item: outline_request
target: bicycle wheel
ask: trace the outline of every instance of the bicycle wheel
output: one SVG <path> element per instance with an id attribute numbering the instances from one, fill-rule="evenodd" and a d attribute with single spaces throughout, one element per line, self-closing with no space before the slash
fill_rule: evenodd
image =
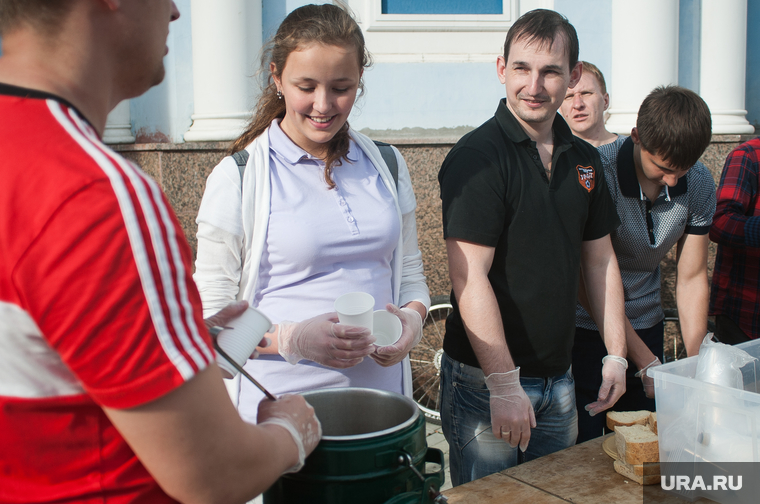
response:
<path id="1" fill-rule="evenodd" d="M 442 347 L 445 330 L 445 319 L 453 311 L 448 296 L 434 296 L 431 300 L 431 306 L 423 326 L 423 335 L 419 344 L 411 350 L 410 355 L 413 383 L 413 398 L 426 418 L 433 423 L 440 423 L 440 370 L 443 351 Z"/>

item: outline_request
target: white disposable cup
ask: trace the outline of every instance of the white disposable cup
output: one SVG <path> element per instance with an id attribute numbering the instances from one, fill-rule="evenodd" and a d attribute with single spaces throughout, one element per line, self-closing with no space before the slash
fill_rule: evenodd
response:
<path id="1" fill-rule="evenodd" d="M 371 294 L 360 292 L 352 292 L 340 296 L 336 300 L 334 306 L 341 324 L 364 327 L 372 331 L 373 329 L 373 312 L 375 301 Z"/>
<path id="2" fill-rule="evenodd" d="M 402 324 L 400 319 L 392 313 L 385 310 L 376 310 L 373 315 L 373 335 L 376 339 L 374 344 L 378 346 L 386 346 L 394 344 L 400 338 L 402 331 Z"/>
<path id="3" fill-rule="evenodd" d="M 272 326 L 271 321 L 262 312 L 250 306 L 242 315 L 226 324 L 225 329 L 221 331 L 217 337 L 217 345 L 239 365 L 243 366 L 253 353 L 255 349 Z M 217 362 L 225 378 L 232 378 L 239 372 L 223 356 L 217 355 Z"/>

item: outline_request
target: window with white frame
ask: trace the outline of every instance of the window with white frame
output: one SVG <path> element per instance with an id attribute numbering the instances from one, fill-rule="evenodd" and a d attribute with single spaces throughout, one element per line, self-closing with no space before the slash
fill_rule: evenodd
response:
<path id="1" fill-rule="evenodd" d="M 522 8 L 525 2 L 531 3 L 545 2 L 554 0 L 342 0 L 347 2 L 357 17 L 369 48 L 377 62 L 492 62 L 500 52 L 506 33 L 518 16 L 518 7 Z"/>
<path id="2" fill-rule="evenodd" d="M 521 14 L 536 8 L 553 8 L 554 0 L 339 0 L 347 3 L 356 15 L 364 33 L 367 44 L 377 62 L 495 62 L 496 56 L 502 52 L 504 40 L 508 29 Z"/>
<path id="3" fill-rule="evenodd" d="M 364 4 L 368 15 L 366 20 L 366 31 L 505 31 L 515 19 L 518 0 L 512 0 L 354 0 L 352 4 Z"/>
<path id="4" fill-rule="evenodd" d="M 462 15 L 483 14 L 493 15 L 494 14 L 503 14 L 504 0 L 381 0 L 381 10 L 382 14 L 426 14 L 439 15 L 458 14 Z"/>

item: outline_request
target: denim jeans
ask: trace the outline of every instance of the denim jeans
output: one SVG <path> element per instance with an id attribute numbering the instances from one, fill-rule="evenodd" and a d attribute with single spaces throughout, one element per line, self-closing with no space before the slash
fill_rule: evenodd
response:
<path id="1" fill-rule="evenodd" d="M 492 433 L 490 413 L 490 398 L 482 370 L 456 361 L 444 353 L 441 370 L 441 407 L 442 429 L 450 447 L 450 470 L 452 485 L 456 486 L 500 471 L 516 465 L 572 446 L 575 442 L 577 434 L 577 415 L 575 403 L 574 382 L 571 368 L 562 376 L 544 378 L 521 377 L 520 382 L 534 409 L 537 427 L 532 430 L 527 452 L 520 452 L 518 447 L 512 448 L 506 441 L 496 438 Z"/>

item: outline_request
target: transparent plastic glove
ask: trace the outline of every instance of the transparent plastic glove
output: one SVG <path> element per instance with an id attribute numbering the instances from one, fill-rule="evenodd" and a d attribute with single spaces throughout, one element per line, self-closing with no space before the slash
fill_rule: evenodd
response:
<path id="1" fill-rule="evenodd" d="M 503 439 L 513 447 L 519 446 L 523 452 L 527 449 L 531 433 L 531 429 L 536 427 L 535 414 L 530 400 L 519 383 L 519 366 L 515 370 L 504 373 L 492 373 L 486 377 L 485 382 L 490 394 L 490 403 L 492 430 L 495 437 Z"/>
<path id="2" fill-rule="evenodd" d="M 647 398 L 654 398 L 655 396 L 654 382 L 653 378 L 649 377 L 646 372 L 650 368 L 656 367 L 662 364 L 659 358 L 655 356 L 655 360 L 645 366 L 636 373 L 634 377 L 639 377 L 641 378 L 645 393 Z"/>
<path id="3" fill-rule="evenodd" d="M 625 392 L 626 388 L 626 379 L 627 361 L 625 358 L 613 355 L 607 355 L 602 360 L 602 384 L 600 388 L 597 401 L 589 404 L 585 406 L 585 410 L 589 412 L 590 416 L 594 416 L 599 413 L 612 407 Z"/>
<path id="4" fill-rule="evenodd" d="M 314 409 L 307 403 L 303 396 L 297 395 L 282 395 L 276 402 L 266 399 L 261 401 L 258 408 L 259 425 L 276 425 L 282 427 L 288 431 L 295 442 L 298 452 L 298 463 L 284 472 L 288 473 L 299 471 L 303 466 L 306 458 L 315 448 L 321 439 L 322 433 L 321 425 L 314 413 Z"/>
<path id="5" fill-rule="evenodd" d="M 388 304 L 385 309 L 395 315 L 401 320 L 402 326 L 402 333 L 398 341 L 392 345 L 379 347 L 369 356 L 382 366 L 387 367 L 394 365 L 402 361 L 412 348 L 418 344 L 422 336 L 422 319 L 420 315 L 416 310 L 404 307 L 400 309 L 392 304 Z"/>
<path id="6" fill-rule="evenodd" d="M 337 313 L 326 313 L 298 323 L 284 321 L 279 323 L 278 342 L 280 356 L 284 357 L 287 362 L 294 365 L 301 359 L 307 359 L 328 367 L 342 369 L 357 365 L 374 350 L 374 338 L 368 329 L 361 327 L 338 324 Z"/>

